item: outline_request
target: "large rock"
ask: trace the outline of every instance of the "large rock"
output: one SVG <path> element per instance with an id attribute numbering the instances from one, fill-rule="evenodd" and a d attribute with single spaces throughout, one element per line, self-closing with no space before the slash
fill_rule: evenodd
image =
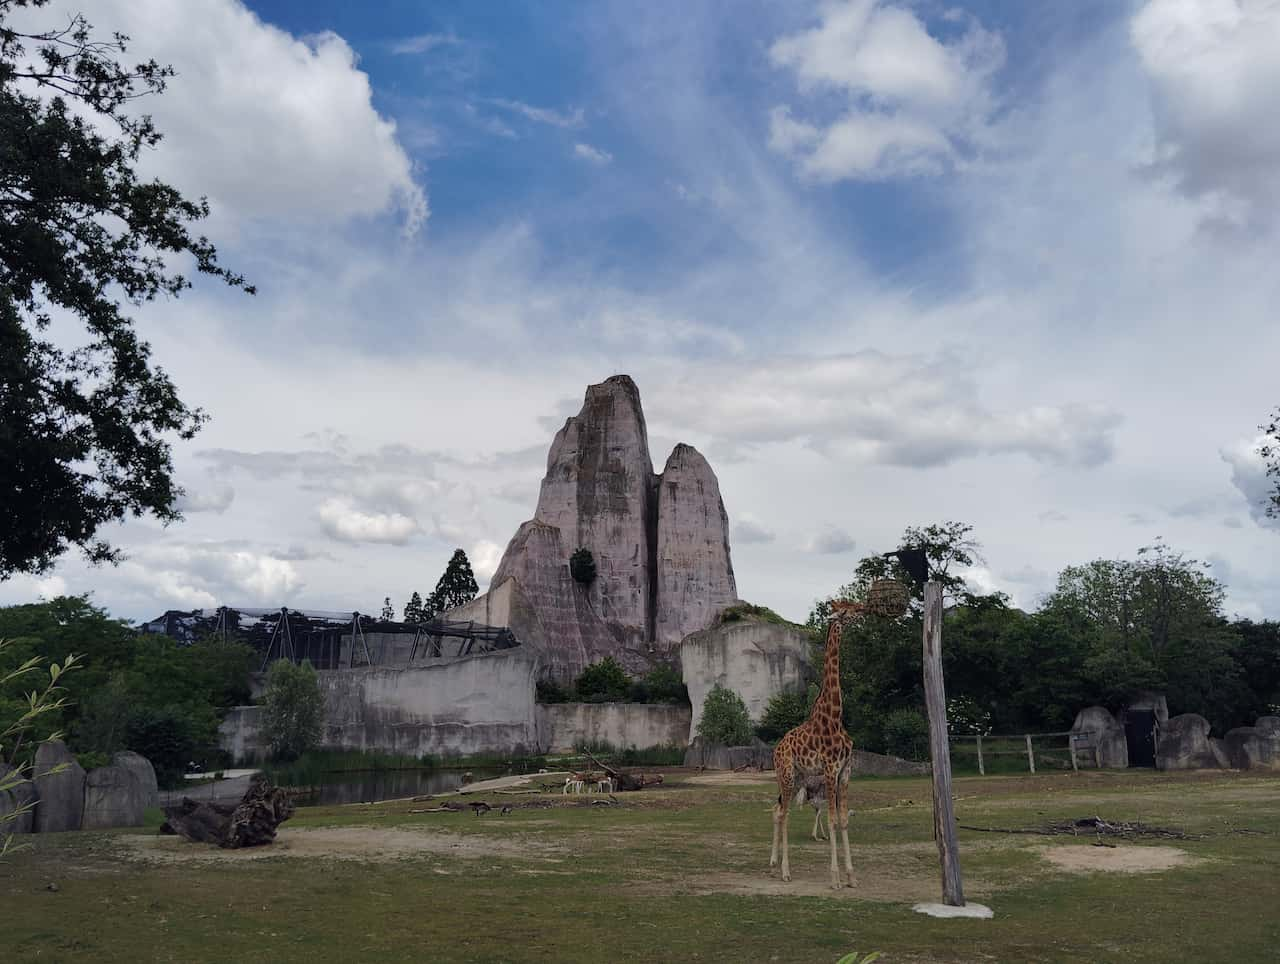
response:
<path id="1" fill-rule="evenodd" d="M 85 778 L 84 793 L 84 807 L 81 827 L 86 830 L 136 826 L 143 824 L 147 792 L 139 778 L 131 769 L 124 766 L 110 765 L 90 770 Z"/>
<path id="2" fill-rule="evenodd" d="M 632 672 L 641 672 L 675 648 L 686 634 L 709 626 L 717 612 L 737 599 L 729 551 L 728 525 L 716 478 L 706 460 L 689 445 L 676 446 L 662 475 L 654 475 L 638 388 L 628 376 L 620 375 L 588 388 L 581 412 L 568 419 L 552 443 L 534 517 L 520 527 L 508 545 L 485 595 L 446 615 L 451 619 L 502 619 L 521 642 L 539 651 L 545 675 L 569 682 L 585 665 L 611 655 Z M 572 580 L 567 560 L 579 547 L 591 550 L 598 574 L 588 586 Z"/>
<path id="3" fill-rule="evenodd" d="M 800 626 L 772 621 L 758 616 L 745 616 L 687 636 L 681 643 L 680 652 L 683 680 L 688 689 L 692 708 L 690 740 L 695 736 L 706 696 L 717 683 L 738 694 L 744 701 L 751 720 L 759 722 L 770 699 L 784 692 L 804 692 L 811 676 L 811 634 Z"/>
<path id="4" fill-rule="evenodd" d="M 1246 770 L 1253 769 L 1280 769 L 1280 717 L 1263 717 L 1258 720 L 1254 727 L 1242 727 L 1231 730 L 1225 736 L 1224 743 L 1229 763 L 1233 768 Z M 1276 725 L 1269 724 L 1274 720 Z"/>
<path id="5" fill-rule="evenodd" d="M 32 771 L 38 802 L 35 812 L 34 830 L 41 833 L 80 830 L 82 823 L 85 787 L 85 772 L 62 741 L 47 741 L 38 746 Z M 65 764 L 63 769 L 55 773 L 55 768 Z"/>
<path id="6" fill-rule="evenodd" d="M 683 443 L 676 446 L 667 461 L 659 483 L 657 545 L 655 644 L 667 652 L 679 645 L 685 636 L 710 626 L 717 613 L 737 602 L 736 585 L 730 556 L 728 521 L 717 479 L 706 459 L 694 448 Z"/>
<path id="7" fill-rule="evenodd" d="M 893 756 L 854 749 L 851 770 L 854 775 L 873 776 L 915 776 L 928 775 L 931 771 L 930 764 L 911 761 Z"/>
<path id="8" fill-rule="evenodd" d="M 1221 742 L 1210 738 L 1210 724 L 1205 718 L 1196 714 L 1183 714 L 1172 718 L 1161 728 L 1156 749 L 1156 768 L 1162 770 L 1205 769 L 1226 769 L 1229 763 Z"/>
<path id="9" fill-rule="evenodd" d="M 1125 768 L 1129 765 L 1127 740 L 1124 730 L 1106 708 L 1099 706 L 1091 706 L 1080 711 L 1072 725 L 1071 734 L 1078 752 L 1078 762 L 1086 766 L 1094 762 L 1095 753 L 1098 768 Z"/>
<path id="10" fill-rule="evenodd" d="M 142 791 L 144 807 L 159 807 L 160 803 L 159 798 L 158 781 L 152 764 L 143 756 L 133 751 L 124 751 L 114 754 L 111 760 L 112 765 L 125 768 L 134 775 Z"/>
<path id="11" fill-rule="evenodd" d="M 716 770 L 732 770 L 743 768 L 771 770 L 773 766 L 772 760 L 773 748 L 759 739 L 755 739 L 751 745 L 731 747 L 722 744 L 705 742 L 701 737 L 697 737 L 690 744 L 686 751 L 684 762 L 685 767 L 697 767 Z"/>
<path id="12" fill-rule="evenodd" d="M 0 820 L 0 838 L 7 834 L 23 834 L 32 832 L 34 824 L 34 812 L 32 808 L 37 801 L 36 791 L 31 781 L 25 779 L 9 790 L 0 792 L 0 818 L 7 816 L 25 806 L 29 808 L 11 820 Z M 15 771 L 14 767 L 0 762 L 0 784 Z"/>

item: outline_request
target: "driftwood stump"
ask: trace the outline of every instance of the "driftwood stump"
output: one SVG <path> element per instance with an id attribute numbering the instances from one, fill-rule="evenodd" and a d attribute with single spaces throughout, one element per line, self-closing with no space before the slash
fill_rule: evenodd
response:
<path id="1" fill-rule="evenodd" d="M 160 829 L 160 833 L 175 834 L 196 842 L 210 843 L 229 849 L 269 844 L 274 840 L 279 825 L 294 814 L 294 805 L 284 790 L 272 786 L 263 775 L 257 774 L 252 779 L 249 787 L 238 805 L 232 806 L 210 802 L 198 802 L 185 797 L 178 805 L 163 808 L 166 820 Z"/>

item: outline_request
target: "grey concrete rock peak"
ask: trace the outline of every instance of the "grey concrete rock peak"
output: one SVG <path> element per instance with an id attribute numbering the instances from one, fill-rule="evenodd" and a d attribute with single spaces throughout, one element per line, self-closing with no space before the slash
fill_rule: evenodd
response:
<path id="1" fill-rule="evenodd" d="M 692 446 L 681 444 L 672 452 L 662 475 L 654 475 L 640 393 L 631 377 L 619 374 L 587 388 L 581 412 L 567 420 L 552 442 L 533 520 L 522 525 L 509 544 L 491 582 L 490 596 L 510 581 L 501 609 L 518 638 L 541 650 L 549 674 L 567 680 L 588 663 L 611 654 L 633 671 L 642 670 L 657 657 L 670 656 L 687 633 L 707 628 L 720 610 L 736 601 L 736 588 L 730 556 L 728 521 L 716 477 L 707 461 Z M 592 551 L 598 574 L 589 587 L 574 582 L 568 572 L 568 557 L 580 546 Z M 499 611 L 483 599 L 464 607 L 467 619 Z"/>

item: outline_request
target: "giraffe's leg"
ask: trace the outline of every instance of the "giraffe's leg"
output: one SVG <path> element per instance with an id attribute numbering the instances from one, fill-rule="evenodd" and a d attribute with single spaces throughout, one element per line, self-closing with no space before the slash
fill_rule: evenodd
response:
<path id="1" fill-rule="evenodd" d="M 843 886 L 840 875 L 837 851 L 837 811 L 839 791 L 839 775 L 837 769 L 829 768 L 826 775 L 826 789 L 828 812 L 828 821 L 830 845 L 830 856 L 831 886 L 838 890 Z"/>
<path id="2" fill-rule="evenodd" d="M 790 761 L 786 760 L 782 769 L 777 771 L 779 790 L 778 802 L 774 815 L 774 853 L 777 854 L 779 839 L 781 844 L 781 875 L 783 882 L 791 879 L 789 860 L 789 806 L 795 794 L 795 790 Z"/>
<path id="3" fill-rule="evenodd" d="M 849 783 L 851 772 L 851 764 L 846 764 L 839 781 L 839 802 L 837 818 L 839 822 L 839 831 L 842 837 L 845 863 L 845 867 L 848 877 L 849 887 L 855 887 L 854 871 L 851 858 L 848 823 L 849 819 Z"/>
<path id="4" fill-rule="evenodd" d="M 821 812 L 820 808 L 815 806 L 815 822 L 810 836 L 816 841 L 824 838 L 820 838 L 821 826 L 820 816 Z"/>

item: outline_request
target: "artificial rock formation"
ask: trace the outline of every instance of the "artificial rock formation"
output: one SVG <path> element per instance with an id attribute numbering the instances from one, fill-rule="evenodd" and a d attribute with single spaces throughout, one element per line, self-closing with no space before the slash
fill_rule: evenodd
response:
<path id="1" fill-rule="evenodd" d="M 662 475 L 654 475 L 638 388 L 629 376 L 620 375 L 588 387 L 581 412 L 568 419 L 551 444 L 534 518 L 520 527 L 506 549 L 487 594 L 448 615 L 510 627 L 520 641 L 541 652 L 545 675 L 569 680 L 586 665 L 609 654 L 635 672 L 672 653 L 686 634 L 709 626 L 717 612 L 737 601 L 730 554 L 727 519 L 715 474 L 697 450 L 683 443 L 674 449 Z M 585 586 L 574 581 L 568 570 L 568 557 L 580 547 L 590 550 L 597 566 L 597 578 Z"/>
<path id="2" fill-rule="evenodd" d="M 62 741 L 46 741 L 37 748 L 32 772 L 38 801 L 35 811 L 34 830 L 41 833 L 75 830 L 81 829 L 84 806 L 86 773 Z M 59 765 L 64 768 L 54 772 Z"/>
<path id="3" fill-rule="evenodd" d="M 1229 762 L 1232 767 L 1238 769 L 1280 769 L 1280 717 L 1265 716 L 1258 718 L 1253 727 L 1243 727 L 1232 729 L 1225 734 L 1224 742 Z"/>
<path id="4" fill-rule="evenodd" d="M 1229 765 L 1226 750 L 1221 740 L 1214 739 L 1209 736 L 1211 726 L 1205 718 L 1197 714 L 1183 714 L 1172 718 L 1161 728 L 1156 752 L 1156 768 L 1161 770 L 1204 769 L 1226 769 Z"/>
<path id="5" fill-rule="evenodd" d="M 0 819 L 0 841 L 6 834 L 21 834 L 33 832 L 34 814 L 33 808 L 37 800 L 34 786 L 30 780 L 23 780 L 9 790 L 0 791 L 0 818 L 5 817 L 27 807 L 17 816 L 7 820 Z M 13 773 L 16 768 L 0 762 L 0 782 Z"/>
<path id="6" fill-rule="evenodd" d="M 1079 744 L 1078 748 L 1093 747 L 1096 752 L 1096 763 L 1099 768 L 1126 768 L 1129 764 L 1127 739 L 1123 729 L 1112 714 L 1105 707 L 1093 706 L 1081 710 L 1076 717 L 1071 730 L 1073 736 L 1082 735 L 1087 738 Z M 1087 752 L 1081 754 L 1081 761 L 1086 765 L 1093 762 Z"/>
<path id="7" fill-rule="evenodd" d="M 83 815 L 81 827 L 86 830 L 138 826 L 144 822 L 144 814 L 147 806 L 148 792 L 139 778 L 129 767 L 118 765 L 110 765 L 90 770 L 85 778 Z"/>
<path id="8" fill-rule="evenodd" d="M 152 764 L 144 756 L 132 751 L 122 751 L 114 754 L 111 759 L 111 765 L 127 769 L 138 783 L 143 807 L 159 807 L 158 781 Z"/>

